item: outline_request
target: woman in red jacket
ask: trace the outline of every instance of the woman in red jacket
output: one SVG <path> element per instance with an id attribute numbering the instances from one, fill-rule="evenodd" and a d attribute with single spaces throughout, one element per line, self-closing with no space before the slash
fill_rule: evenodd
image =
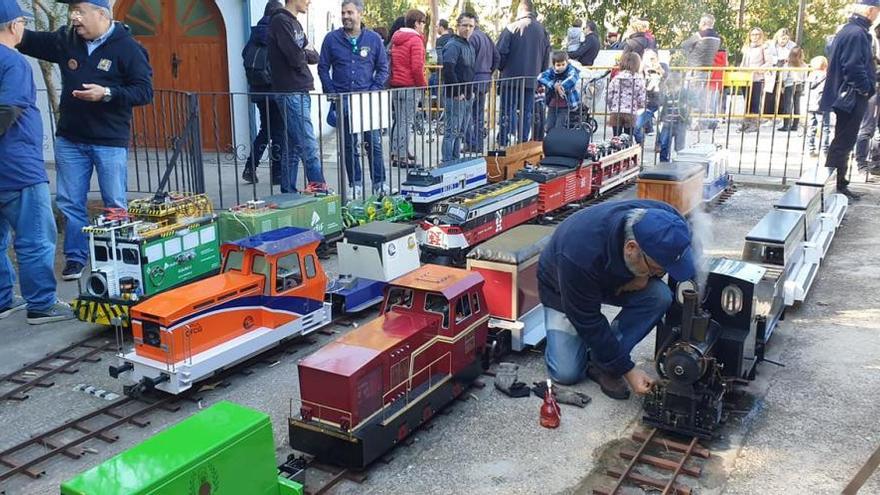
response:
<path id="1" fill-rule="evenodd" d="M 423 89 L 402 89 L 406 88 L 423 88 L 427 86 L 425 75 L 425 61 L 426 57 L 424 37 L 426 14 L 418 10 L 409 10 L 405 15 L 405 26 L 394 33 L 391 40 L 391 67 L 390 84 L 392 91 L 393 122 L 391 133 L 391 157 L 392 165 L 410 165 L 416 157 L 409 152 L 409 136 L 414 124 L 415 116 Z"/>

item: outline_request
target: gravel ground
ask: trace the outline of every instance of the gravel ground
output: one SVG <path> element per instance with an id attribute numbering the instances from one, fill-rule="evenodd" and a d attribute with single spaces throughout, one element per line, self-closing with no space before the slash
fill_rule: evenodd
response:
<path id="1" fill-rule="evenodd" d="M 789 312 L 773 342 L 770 356 L 783 362 L 786 368 L 763 365 L 758 381 L 749 388 L 757 407 L 745 420 L 731 422 L 717 445 L 709 445 L 717 455 L 698 493 L 837 493 L 880 442 L 879 414 L 873 404 L 880 367 L 878 330 L 880 311 L 875 287 L 879 269 L 870 253 L 880 237 L 872 222 L 879 211 L 880 189 L 870 186 L 860 189 L 869 193 L 867 200 L 851 208 L 806 304 Z M 591 476 L 605 454 L 639 425 L 640 403 L 636 400 L 618 402 L 606 398 L 592 382 L 574 387 L 594 398 L 584 410 L 563 405 L 562 427 L 554 431 L 538 427 L 539 398 L 510 399 L 495 391 L 488 377 L 485 388 L 471 388 L 468 400 L 456 402 L 427 429 L 414 434 L 412 445 L 393 451 L 391 463 L 374 465 L 365 484 L 341 483 L 335 493 L 590 493 Z M 77 461 L 63 460 L 46 465 L 47 474 L 36 482 L 20 476 L 4 487 L 8 494 L 57 494 L 59 483 L 218 400 L 231 400 L 264 411 L 272 416 L 279 462 L 289 454 L 286 423 L 291 399 L 298 397 L 296 362 L 333 337 L 316 334 L 313 343 L 294 346 L 296 353 L 282 356 L 275 363 L 255 365 L 251 376 L 233 376 L 226 387 L 203 393 L 201 404 L 183 403 L 183 414 L 159 413 L 147 428 L 127 427 L 119 430 L 120 440 L 114 444 L 90 443 L 95 452 Z M 78 374 L 58 377 L 53 388 L 36 390 L 28 401 L 0 405 L 0 450 L 105 403 L 100 399 L 70 389 L 79 382 L 115 390 L 122 385 L 106 375 L 107 358 L 100 364 L 83 366 Z M 712 212 L 707 245 L 710 254 L 738 257 L 744 236 L 781 194 L 778 189 L 743 186 L 729 201 Z M 20 313 L 0 323 L 0 374 L 98 329 L 77 322 L 29 329 Z M 520 365 L 520 380 L 529 383 L 546 377 L 541 354 L 528 352 L 509 358 Z M 652 369 L 653 336 L 649 336 L 634 352 L 636 363 L 646 369 Z M 63 284 L 65 297 L 73 297 L 75 284 Z M 863 493 L 880 493 L 876 480 Z"/>

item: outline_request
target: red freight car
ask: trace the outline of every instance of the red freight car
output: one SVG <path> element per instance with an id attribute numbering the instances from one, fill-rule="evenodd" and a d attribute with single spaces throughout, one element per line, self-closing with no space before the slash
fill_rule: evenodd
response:
<path id="1" fill-rule="evenodd" d="M 567 205 L 590 197 L 592 192 L 592 182 L 593 164 L 585 161 L 590 138 L 589 132 L 585 130 L 556 128 L 546 135 L 543 144 L 544 159 L 536 166 L 530 166 L 520 170 L 514 176 L 519 179 L 529 179 L 539 183 L 538 206 L 538 213 L 544 215 Z"/>
<path id="2" fill-rule="evenodd" d="M 316 456 L 320 460 L 349 467 L 361 468 L 371 463 L 460 394 L 481 373 L 481 357 L 486 344 L 489 317 L 483 293 L 484 278 L 477 273 L 436 265 L 426 265 L 391 282 L 387 290 L 381 316 L 327 345 L 299 363 L 301 405 L 297 418 L 292 412 L 289 421 L 290 442 L 294 449 Z"/>

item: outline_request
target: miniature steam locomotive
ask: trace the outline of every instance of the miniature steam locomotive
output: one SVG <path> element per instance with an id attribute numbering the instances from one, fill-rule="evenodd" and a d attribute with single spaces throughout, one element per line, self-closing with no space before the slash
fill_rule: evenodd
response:
<path id="1" fill-rule="evenodd" d="M 675 293 L 673 304 L 657 328 L 655 351 L 657 371 L 661 379 L 644 400 L 644 422 L 659 428 L 710 439 L 724 420 L 723 399 L 735 382 L 754 379 L 757 364 L 764 360 L 765 349 L 787 306 L 804 299 L 816 275 L 821 260 L 846 208 L 846 197 L 831 192 L 837 176 L 827 171 L 809 171 L 775 206 L 747 235 L 743 250 L 742 261 L 719 258 L 710 261 L 708 276 L 701 300 L 692 281 L 670 281 Z M 817 200 L 821 195 L 826 201 Z"/>

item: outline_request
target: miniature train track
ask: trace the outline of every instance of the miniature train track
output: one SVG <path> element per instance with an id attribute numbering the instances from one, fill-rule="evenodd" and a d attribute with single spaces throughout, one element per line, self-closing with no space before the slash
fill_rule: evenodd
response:
<path id="1" fill-rule="evenodd" d="M 708 450 L 698 445 L 696 436 L 687 443 L 682 443 L 663 437 L 658 429 L 654 428 L 647 432 L 638 432 L 632 435 L 633 440 L 641 443 L 637 451 L 622 449 L 619 453 L 620 457 L 629 461 L 624 471 L 611 468 L 605 472 L 616 481 L 611 489 L 597 488 L 592 490 L 594 495 L 617 495 L 623 486 L 628 483 L 651 488 L 665 495 L 669 494 L 682 495 L 691 495 L 692 491 L 689 486 L 677 482 L 681 475 L 699 478 L 703 468 L 687 463 L 695 457 L 706 459 L 711 455 Z M 636 466 L 649 466 L 655 470 L 669 472 L 667 479 L 659 479 L 650 474 L 636 470 Z M 677 459 L 670 459 L 668 454 L 673 453 L 679 454 Z"/>
<path id="2" fill-rule="evenodd" d="M 172 413 L 179 411 L 181 400 L 198 401 L 196 394 L 213 390 L 225 386 L 232 375 L 250 375 L 254 366 L 262 363 L 272 368 L 282 354 L 293 354 L 298 350 L 292 347 L 315 344 L 307 335 L 283 342 L 237 365 L 225 370 L 200 386 L 178 396 L 167 394 L 138 397 L 126 396 L 108 405 L 101 407 L 44 432 L 32 436 L 28 439 L 0 452 L 0 483 L 18 475 L 24 475 L 32 479 L 38 479 L 46 473 L 38 467 L 50 459 L 60 456 L 75 460 L 95 451 L 82 445 L 94 439 L 113 444 L 119 437 L 111 431 L 128 423 L 143 428 L 150 424 L 148 415 L 160 410 Z M 324 335 L 333 335 L 335 325 L 350 326 L 352 315 L 342 314 L 332 319 L 327 326 L 315 332 Z M 82 341 L 52 355 L 61 354 L 86 340 Z M 0 495 L 7 492 L 0 490 Z"/>
<path id="3" fill-rule="evenodd" d="M 875 451 L 846 486 L 841 493 L 843 495 L 856 495 L 866 482 L 874 473 L 880 465 L 880 447 Z"/>
<path id="4" fill-rule="evenodd" d="M 68 346 L 58 351 L 50 353 L 35 362 L 26 364 L 20 368 L 4 376 L 0 376 L 0 401 L 22 401 L 29 398 L 28 392 L 35 388 L 48 388 L 55 384 L 52 379 L 57 375 L 77 373 L 79 364 L 100 362 L 102 353 L 112 350 L 113 346 L 111 341 L 102 337 L 91 336 Z"/>
<path id="5" fill-rule="evenodd" d="M 176 413 L 181 407 L 176 403 L 181 399 L 172 395 L 155 399 L 124 397 L 113 403 L 66 422 L 59 426 L 34 436 L 27 440 L 0 452 L 0 463 L 5 469 L 0 474 L 0 482 L 22 473 L 32 479 L 40 478 L 46 471 L 38 468 L 49 459 L 61 455 L 71 459 L 79 459 L 89 451 L 82 445 L 94 438 L 108 444 L 116 442 L 119 437 L 112 430 L 126 424 L 131 424 L 144 429 L 151 422 L 140 418 L 158 409 Z"/>
<path id="6" fill-rule="evenodd" d="M 304 486 L 304 493 L 308 495 L 322 495 L 327 493 L 341 481 L 346 480 L 359 484 L 363 483 L 367 478 L 367 473 L 363 471 L 356 471 L 345 468 L 332 466 L 319 462 L 312 458 L 308 458 L 291 454 L 279 468 L 280 473 L 287 478 L 298 482 Z M 315 485 L 306 483 L 305 475 L 308 470 L 323 472 L 330 477 Z"/>

